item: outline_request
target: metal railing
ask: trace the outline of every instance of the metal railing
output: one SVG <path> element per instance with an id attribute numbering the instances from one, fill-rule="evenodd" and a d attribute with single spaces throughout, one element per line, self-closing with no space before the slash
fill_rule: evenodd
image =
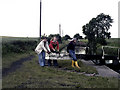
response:
<path id="1" fill-rule="evenodd" d="M 103 55 L 102 53 L 102 59 L 103 59 L 106 57 L 104 56 L 108 54 L 105 53 L 104 47 L 113 48 L 117 48 L 118 53 L 117 51 L 118 55 L 117 58 L 119 61 L 120 57 L 120 48 L 119 47 L 107 46 L 102 46 L 102 51 Z"/>

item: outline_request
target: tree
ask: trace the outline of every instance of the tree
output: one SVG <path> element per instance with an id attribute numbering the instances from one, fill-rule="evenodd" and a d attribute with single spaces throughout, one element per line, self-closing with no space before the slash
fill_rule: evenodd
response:
<path id="1" fill-rule="evenodd" d="M 100 45 L 104 45 L 107 44 L 105 39 L 108 38 L 108 40 L 111 36 L 109 35 L 112 34 L 108 31 L 112 25 L 110 24 L 113 23 L 113 19 L 111 19 L 111 16 L 103 14 L 102 12 L 101 14 L 99 14 L 96 18 L 92 18 L 89 22 L 90 23 L 88 23 L 82 27 L 83 31 L 83 34 L 85 34 L 87 39 L 88 39 L 88 44 L 91 50 L 90 49 L 91 53 L 91 54 L 95 53 L 97 48 L 96 47 L 97 43 L 102 44 Z"/>
<path id="2" fill-rule="evenodd" d="M 58 38 L 58 42 L 61 43 L 62 43 L 61 36 L 58 34 L 50 34 L 48 37 L 48 42 L 50 42 L 50 41 L 54 36 Z"/>
<path id="3" fill-rule="evenodd" d="M 62 43 L 62 40 L 60 35 L 59 34 L 55 34 L 55 35 L 58 39 L 58 42 L 61 43 Z"/>
<path id="4" fill-rule="evenodd" d="M 63 40 L 67 40 L 72 38 L 68 35 L 65 35 L 63 38 Z"/>
<path id="5" fill-rule="evenodd" d="M 83 39 L 82 36 L 81 37 L 79 33 L 78 33 L 73 36 L 73 37 L 77 39 Z"/>

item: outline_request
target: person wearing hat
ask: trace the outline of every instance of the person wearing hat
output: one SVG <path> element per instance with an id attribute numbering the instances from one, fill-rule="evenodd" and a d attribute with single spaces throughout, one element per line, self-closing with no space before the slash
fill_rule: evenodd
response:
<path id="1" fill-rule="evenodd" d="M 40 43 L 39 43 L 35 49 L 35 51 L 38 55 L 40 67 L 41 65 L 42 67 L 45 66 L 45 52 L 49 54 L 50 52 L 50 50 L 48 44 L 47 37 L 42 37 L 42 39 Z"/>
<path id="2" fill-rule="evenodd" d="M 70 42 L 67 47 L 67 51 L 73 59 L 72 62 L 72 67 L 74 67 L 74 63 L 76 67 L 80 69 L 80 67 L 78 65 L 77 59 L 75 53 L 75 48 L 77 39 L 75 38 L 73 38 Z"/>

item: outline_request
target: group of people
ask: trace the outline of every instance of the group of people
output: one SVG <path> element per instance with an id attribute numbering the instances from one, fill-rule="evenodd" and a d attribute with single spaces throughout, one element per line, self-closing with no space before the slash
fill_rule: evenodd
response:
<path id="1" fill-rule="evenodd" d="M 39 59 L 39 63 L 41 67 L 42 65 L 42 67 L 46 65 L 45 62 L 45 53 L 49 53 L 47 54 L 59 52 L 59 43 L 57 39 L 57 37 L 53 37 L 50 41 L 50 44 L 48 44 L 48 42 L 47 37 L 43 37 L 39 44 L 37 46 L 35 50 L 36 54 L 37 52 Z M 78 66 L 77 59 L 75 53 L 76 39 L 77 38 L 73 38 L 67 46 L 67 51 L 72 58 L 73 59 L 72 62 L 72 67 L 74 67 L 74 65 L 78 68 L 80 69 L 79 64 Z M 53 60 L 53 64 L 54 66 L 58 66 L 58 64 L 57 60 Z M 48 60 L 48 66 L 52 66 L 52 60 Z"/>

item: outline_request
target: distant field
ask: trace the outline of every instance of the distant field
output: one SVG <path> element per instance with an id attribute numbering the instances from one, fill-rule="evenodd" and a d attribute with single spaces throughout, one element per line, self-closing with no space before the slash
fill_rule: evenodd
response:
<path id="1" fill-rule="evenodd" d="M 38 40 L 38 38 L 36 36 L 35 38 L 31 37 L 10 37 L 4 36 L 0 36 L 1 39 L 2 37 L 2 43 L 7 42 L 15 41 L 20 40 Z M 108 43 L 108 45 L 113 46 L 120 47 L 120 38 L 109 38 L 111 39 L 106 39 Z M 86 40 L 84 40 L 86 39 L 81 39 L 82 42 L 88 42 L 87 38 Z"/>
<path id="2" fill-rule="evenodd" d="M 36 38 L 30 37 L 13 37 L 1 36 L 2 38 L 2 43 L 5 43 L 14 41 L 23 40 L 21 41 L 30 40 L 34 41 L 38 40 L 37 36 Z"/>
<path id="3" fill-rule="evenodd" d="M 36 47 L 38 40 L 38 38 L 34 38 L 22 37 L 9 37 L 3 36 L 2 39 L 2 54 L 5 55 L 11 53 L 23 53 L 29 50 L 31 50 Z"/>
<path id="4" fill-rule="evenodd" d="M 120 47 L 120 38 L 109 38 L 111 39 L 106 39 L 107 43 L 107 45 L 105 46 L 117 47 L 117 48 L 113 48 L 105 47 L 104 48 L 106 54 L 111 55 L 117 56 L 118 55 L 118 47 L 119 49 Z M 97 54 L 102 54 L 102 45 L 99 45 L 97 49 Z"/>
<path id="5" fill-rule="evenodd" d="M 110 46 L 120 47 L 120 38 L 112 38 L 110 39 L 106 39 L 108 43 L 109 47 Z"/>

